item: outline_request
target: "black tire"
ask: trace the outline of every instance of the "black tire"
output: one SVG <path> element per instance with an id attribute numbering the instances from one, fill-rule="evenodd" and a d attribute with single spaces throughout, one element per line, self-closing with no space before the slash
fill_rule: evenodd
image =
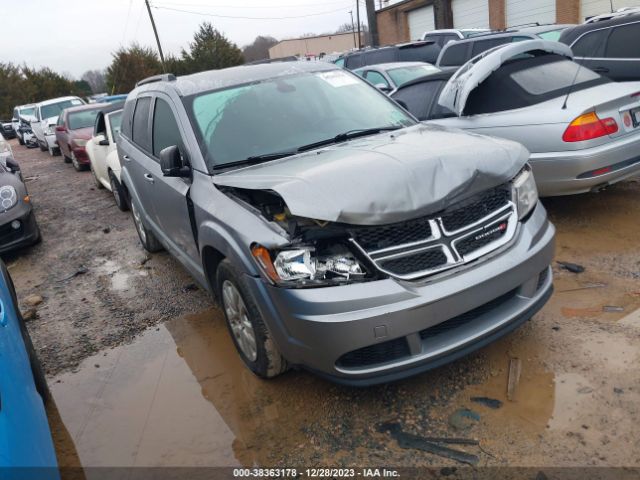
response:
<path id="1" fill-rule="evenodd" d="M 46 144 L 44 146 L 39 142 L 38 142 L 40 150 L 40 151 L 44 152 L 48 150 L 48 148 Z"/>
<path id="2" fill-rule="evenodd" d="M 103 189 L 105 188 L 103 184 L 99 181 L 96 175 L 93 167 L 93 163 L 90 163 L 90 169 L 95 185 L 97 189 Z"/>
<path id="3" fill-rule="evenodd" d="M 125 211 L 129 210 L 129 205 L 127 199 L 126 193 L 123 187 L 117 179 L 112 171 L 109 171 L 109 177 L 114 198 L 116 204 L 120 211 Z"/>
<path id="4" fill-rule="evenodd" d="M 23 139 L 21 138 L 23 137 L 18 136 L 18 139 L 19 145 L 24 145 L 25 143 Z"/>
<path id="5" fill-rule="evenodd" d="M 84 171 L 86 168 L 86 166 L 82 164 L 80 164 L 73 154 L 72 152 L 72 158 L 71 158 L 74 169 L 78 172 Z"/>
<path id="6" fill-rule="evenodd" d="M 72 159 L 69 157 L 65 155 L 64 156 L 64 162 L 68 164 L 72 162 Z"/>
<path id="7" fill-rule="evenodd" d="M 28 355 L 36 389 L 45 404 L 47 404 L 51 396 L 42 366 L 38 358 L 30 336 L 21 315 L 18 315 L 20 326 L 23 339 Z"/>
<path id="8" fill-rule="evenodd" d="M 131 203 L 132 215 L 135 227 L 142 245 L 145 250 L 151 253 L 154 253 L 162 250 L 163 246 L 151 231 L 144 224 L 137 207 L 132 199 Z"/>
<path id="9" fill-rule="evenodd" d="M 215 282 L 216 294 L 224 314 L 228 330 L 238 353 L 245 364 L 253 373 L 262 378 L 273 378 L 285 372 L 289 368 L 286 360 L 281 354 L 274 342 L 271 333 L 261 317 L 255 302 L 244 282 L 243 275 L 227 260 L 223 260 L 218 267 Z M 233 331 L 225 306 L 225 301 L 223 297 L 223 285 L 225 281 L 230 282 L 238 291 L 246 308 L 247 317 L 253 328 L 256 342 L 256 357 L 253 361 L 246 356 L 239 344 Z"/>
<path id="10" fill-rule="evenodd" d="M 24 320 L 18 308 L 18 301 L 13 282 L 4 265 L 2 267 L 4 276 L 8 281 L 10 293 L 12 297 L 13 303 L 21 334 L 29 359 L 31 369 L 33 376 L 36 389 L 45 404 L 50 400 L 51 396 L 42 366 L 38 358 L 30 336 Z"/>

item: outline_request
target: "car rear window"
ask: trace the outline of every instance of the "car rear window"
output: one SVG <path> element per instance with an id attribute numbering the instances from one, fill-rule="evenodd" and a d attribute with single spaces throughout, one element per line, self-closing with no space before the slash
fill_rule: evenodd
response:
<path id="1" fill-rule="evenodd" d="M 570 60 L 562 60 L 551 63 L 534 66 L 512 73 L 511 78 L 528 93 L 535 95 L 542 95 L 557 90 L 569 87 L 572 83 L 579 89 L 580 84 L 598 79 L 600 75 Z"/>
<path id="2" fill-rule="evenodd" d="M 609 37 L 607 44 L 605 56 L 608 58 L 631 58 L 640 59 L 640 22 L 614 28 Z"/>
<path id="3" fill-rule="evenodd" d="M 132 133 L 132 141 L 149 152 L 151 149 L 151 144 L 149 136 L 148 127 L 149 112 L 151 101 L 151 97 L 140 97 L 137 102 L 133 118 Z"/>
<path id="4" fill-rule="evenodd" d="M 467 43 L 460 43 L 447 46 L 442 55 L 439 65 L 442 66 L 459 66 L 464 64 L 468 59 L 467 57 L 468 45 Z"/>
<path id="5" fill-rule="evenodd" d="M 472 52 L 472 57 L 475 57 L 477 55 L 497 46 L 512 42 L 512 37 L 501 37 L 499 38 L 490 39 L 484 40 L 479 40 L 473 43 Z"/>
<path id="6" fill-rule="evenodd" d="M 435 63 L 441 50 L 440 46 L 434 43 L 421 44 L 423 45 L 400 47 L 398 53 L 398 61 L 418 61 L 430 63 Z"/>
<path id="7" fill-rule="evenodd" d="M 74 130 L 84 128 L 93 127 L 97 116 L 99 112 L 99 109 L 95 109 L 93 110 L 87 110 L 76 112 L 72 112 L 68 114 L 68 126 L 70 130 Z"/>
<path id="8" fill-rule="evenodd" d="M 439 69 L 431 65 L 414 65 L 416 66 L 401 67 L 388 70 L 387 73 L 392 79 L 396 86 L 400 86 L 414 79 L 434 73 L 439 72 Z"/>
<path id="9" fill-rule="evenodd" d="M 570 91 L 576 91 L 609 82 L 609 80 L 584 67 L 560 55 L 544 54 L 539 52 L 527 57 L 520 56 L 504 64 L 472 91 L 467 100 L 464 110 L 466 115 L 498 112 L 530 106 L 565 95 Z"/>

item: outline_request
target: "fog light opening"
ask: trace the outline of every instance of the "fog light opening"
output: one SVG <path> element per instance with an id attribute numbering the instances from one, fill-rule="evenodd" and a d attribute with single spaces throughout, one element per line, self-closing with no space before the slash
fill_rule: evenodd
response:
<path id="1" fill-rule="evenodd" d="M 11 222 L 11 226 L 14 230 L 18 230 L 21 226 L 21 222 L 17 220 L 15 220 Z"/>

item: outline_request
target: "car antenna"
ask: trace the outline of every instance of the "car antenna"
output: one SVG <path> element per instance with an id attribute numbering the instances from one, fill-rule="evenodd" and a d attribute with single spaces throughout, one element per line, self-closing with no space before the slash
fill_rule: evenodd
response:
<path id="1" fill-rule="evenodd" d="M 574 85 L 577 80 L 578 75 L 580 71 L 583 66 L 582 63 L 577 62 L 576 63 L 572 57 L 571 61 L 578 64 L 578 68 L 577 69 L 571 84 L 570 85 L 564 100 L 564 102 L 561 109 L 564 110 L 568 107 L 567 106 L 568 99 L 573 90 Z M 595 54 L 595 50 L 594 48 L 594 52 Z"/>

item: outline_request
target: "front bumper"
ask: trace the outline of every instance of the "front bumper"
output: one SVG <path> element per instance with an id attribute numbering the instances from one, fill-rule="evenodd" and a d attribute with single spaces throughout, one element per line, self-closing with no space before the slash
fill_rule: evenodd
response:
<path id="1" fill-rule="evenodd" d="M 30 205 L 21 204 L 14 207 L 6 212 L 0 214 L 0 253 L 22 247 L 31 245 L 38 241 L 39 237 L 39 231 L 33 210 Z M 20 224 L 19 228 L 15 228 L 10 224 L 17 220 Z"/>
<path id="2" fill-rule="evenodd" d="M 640 174 L 640 132 L 625 135 L 625 136 L 597 147 L 575 151 L 570 151 L 547 153 L 532 153 L 530 159 L 538 187 L 541 196 L 553 196 L 584 193 L 597 190 L 630 177 Z M 590 172 L 596 171 L 607 167 L 612 167 L 610 172 L 594 175 L 584 175 Z"/>
<path id="3" fill-rule="evenodd" d="M 539 203 L 530 218 L 520 225 L 512 243 L 474 264 L 453 273 L 421 282 L 404 282 L 392 279 L 335 287 L 308 289 L 286 289 L 273 286 L 259 278 L 247 277 L 252 292 L 281 352 L 289 362 L 308 368 L 341 383 L 364 386 L 399 379 L 442 365 L 485 345 L 515 328 L 542 308 L 552 292 L 552 281 L 549 266 L 553 258 L 555 229 L 548 221 L 544 208 Z"/>

